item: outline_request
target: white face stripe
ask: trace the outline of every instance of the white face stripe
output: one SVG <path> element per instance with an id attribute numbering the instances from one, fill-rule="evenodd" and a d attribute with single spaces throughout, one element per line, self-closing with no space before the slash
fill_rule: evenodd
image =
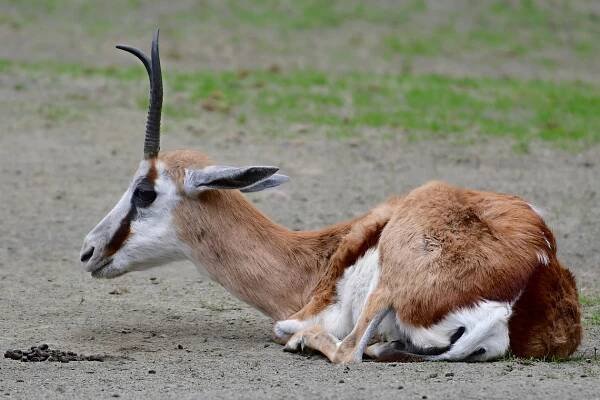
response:
<path id="1" fill-rule="evenodd" d="M 141 270 L 185 258 L 172 220 L 172 212 L 180 200 L 175 183 L 166 173 L 163 165 L 159 162 L 156 167 L 158 174 L 154 186 L 157 196 L 154 202 L 148 208 L 137 208 L 138 217 L 131 224 L 132 234 L 123 247 L 115 256 L 114 263 L 118 265 L 128 266 L 128 270 Z"/>
<path id="2" fill-rule="evenodd" d="M 84 250 L 93 246 L 95 250 L 93 256 L 85 265 L 86 271 L 93 272 L 94 277 L 110 278 L 118 276 L 130 271 L 144 269 L 176 260 L 185 258 L 172 223 L 172 212 L 180 200 L 175 183 L 166 172 L 164 164 L 159 161 L 155 161 L 157 176 L 154 181 L 155 199 L 148 207 L 135 207 L 135 218 L 129 222 L 129 234 L 118 250 L 112 254 L 106 250 L 109 243 L 132 208 L 132 197 L 138 183 L 148 175 L 153 161 L 143 160 L 134 176 L 130 185 L 117 204 L 87 236 L 84 242 Z"/>
<path id="3" fill-rule="evenodd" d="M 131 207 L 131 198 L 135 183 L 148 174 L 150 163 L 144 159 L 140 164 L 129 186 L 112 210 L 91 230 L 85 238 L 82 251 L 84 251 L 92 246 L 94 247 L 94 253 L 91 259 L 86 263 L 84 267 L 86 271 L 91 272 L 97 269 L 99 265 L 105 262 L 105 254 L 106 248 L 123 220 L 127 215 Z"/>

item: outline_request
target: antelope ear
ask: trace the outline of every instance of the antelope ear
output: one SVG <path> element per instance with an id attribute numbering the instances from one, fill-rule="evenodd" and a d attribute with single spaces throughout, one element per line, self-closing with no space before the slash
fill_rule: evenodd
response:
<path id="1" fill-rule="evenodd" d="M 289 181 L 289 177 L 285 175 L 281 174 L 275 174 L 257 183 L 241 189 L 240 190 L 245 193 L 262 191 L 266 189 L 278 186 L 288 181 Z"/>
<path id="2" fill-rule="evenodd" d="M 184 190 L 189 195 L 195 195 L 205 190 L 220 189 L 237 189 L 249 191 L 256 191 L 279 185 L 285 181 L 284 175 L 273 175 L 278 171 L 278 167 L 262 166 L 236 167 L 223 166 L 211 166 L 196 170 L 186 170 L 184 181 Z"/>

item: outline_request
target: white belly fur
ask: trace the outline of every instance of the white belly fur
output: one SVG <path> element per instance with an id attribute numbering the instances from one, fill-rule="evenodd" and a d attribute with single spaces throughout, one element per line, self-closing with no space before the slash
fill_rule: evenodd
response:
<path id="1" fill-rule="evenodd" d="M 503 356 L 509 347 L 508 323 L 512 310 L 512 303 L 482 300 L 471 307 L 457 310 L 447 315 L 442 321 L 428 328 L 416 327 L 397 319 L 394 312 L 389 312 L 377 328 L 377 333 L 386 341 L 410 339 L 413 344 L 421 348 L 436 347 L 445 347 L 449 345 L 452 334 L 461 327 L 465 327 L 465 332 L 449 351 L 438 356 L 428 357 L 433 360 L 460 360 L 468 357 L 477 350 L 484 348 L 486 353 L 469 359 L 476 360 L 487 360 Z M 308 321 L 287 320 L 278 322 L 275 327 L 275 333 L 282 332 L 290 334 L 317 324 L 341 340 L 350 333 L 358 319 L 368 296 L 377 287 L 379 276 L 379 252 L 377 248 L 371 248 L 353 265 L 347 268 L 337 285 L 337 301 L 315 317 Z"/>

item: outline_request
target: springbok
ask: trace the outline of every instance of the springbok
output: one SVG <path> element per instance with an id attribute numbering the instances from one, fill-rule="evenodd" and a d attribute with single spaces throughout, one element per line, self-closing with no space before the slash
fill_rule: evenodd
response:
<path id="1" fill-rule="evenodd" d="M 95 278 L 113 278 L 135 270 L 141 270 L 176 260 L 189 259 L 231 293 L 277 321 L 274 326 L 275 339 L 291 352 L 309 348 L 320 352 L 333 362 L 358 362 L 366 355 L 377 360 L 487 360 L 501 357 L 510 350 L 516 357 L 567 357 L 575 351 L 581 339 L 580 309 L 574 276 L 558 262 L 555 238 L 535 208 L 516 196 L 458 188 L 441 182 L 431 182 L 399 197 L 393 197 L 360 217 L 315 231 L 293 232 L 271 221 L 246 200 L 240 192 L 254 192 L 279 185 L 288 179 L 274 167 L 257 166 L 237 167 L 214 165 L 206 155 L 189 149 L 159 153 L 162 87 L 157 30 L 153 38 L 150 60 L 137 48 L 117 46 L 141 59 L 150 78 L 150 100 L 144 146 L 144 157 L 130 185 L 116 205 L 86 237 L 80 254 L 86 270 Z"/>

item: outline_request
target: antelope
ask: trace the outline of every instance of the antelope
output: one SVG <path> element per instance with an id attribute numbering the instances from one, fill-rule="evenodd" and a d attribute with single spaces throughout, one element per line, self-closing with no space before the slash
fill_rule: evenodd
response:
<path id="1" fill-rule="evenodd" d="M 321 353 L 334 363 L 360 362 L 365 356 L 380 361 L 466 360 L 473 361 L 493 360 L 510 352 L 518 357 L 567 357 L 575 351 L 581 340 L 580 306 L 574 276 L 558 261 L 556 240 L 537 210 L 519 197 L 456 187 L 442 182 L 430 182 L 401 196 L 394 196 L 359 217 L 318 230 L 296 232 L 275 223 L 253 206 L 243 194 L 278 186 L 289 179 L 272 166 L 233 167 L 216 164 L 199 151 L 187 150 L 159 152 L 161 111 L 163 93 L 157 29 L 153 38 L 150 59 L 140 50 L 127 46 L 116 47 L 136 56 L 144 65 L 150 79 L 150 101 L 146 124 L 144 156 L 128 188 L 116 205 L 84 239 L 80 257 L 86 271 L 96 278 L 114 278 L 132 271 L 142 270 L 187 258 L 232 294 L 275 320 L 273 338 L 291 353 L 308 349 Z"/>

